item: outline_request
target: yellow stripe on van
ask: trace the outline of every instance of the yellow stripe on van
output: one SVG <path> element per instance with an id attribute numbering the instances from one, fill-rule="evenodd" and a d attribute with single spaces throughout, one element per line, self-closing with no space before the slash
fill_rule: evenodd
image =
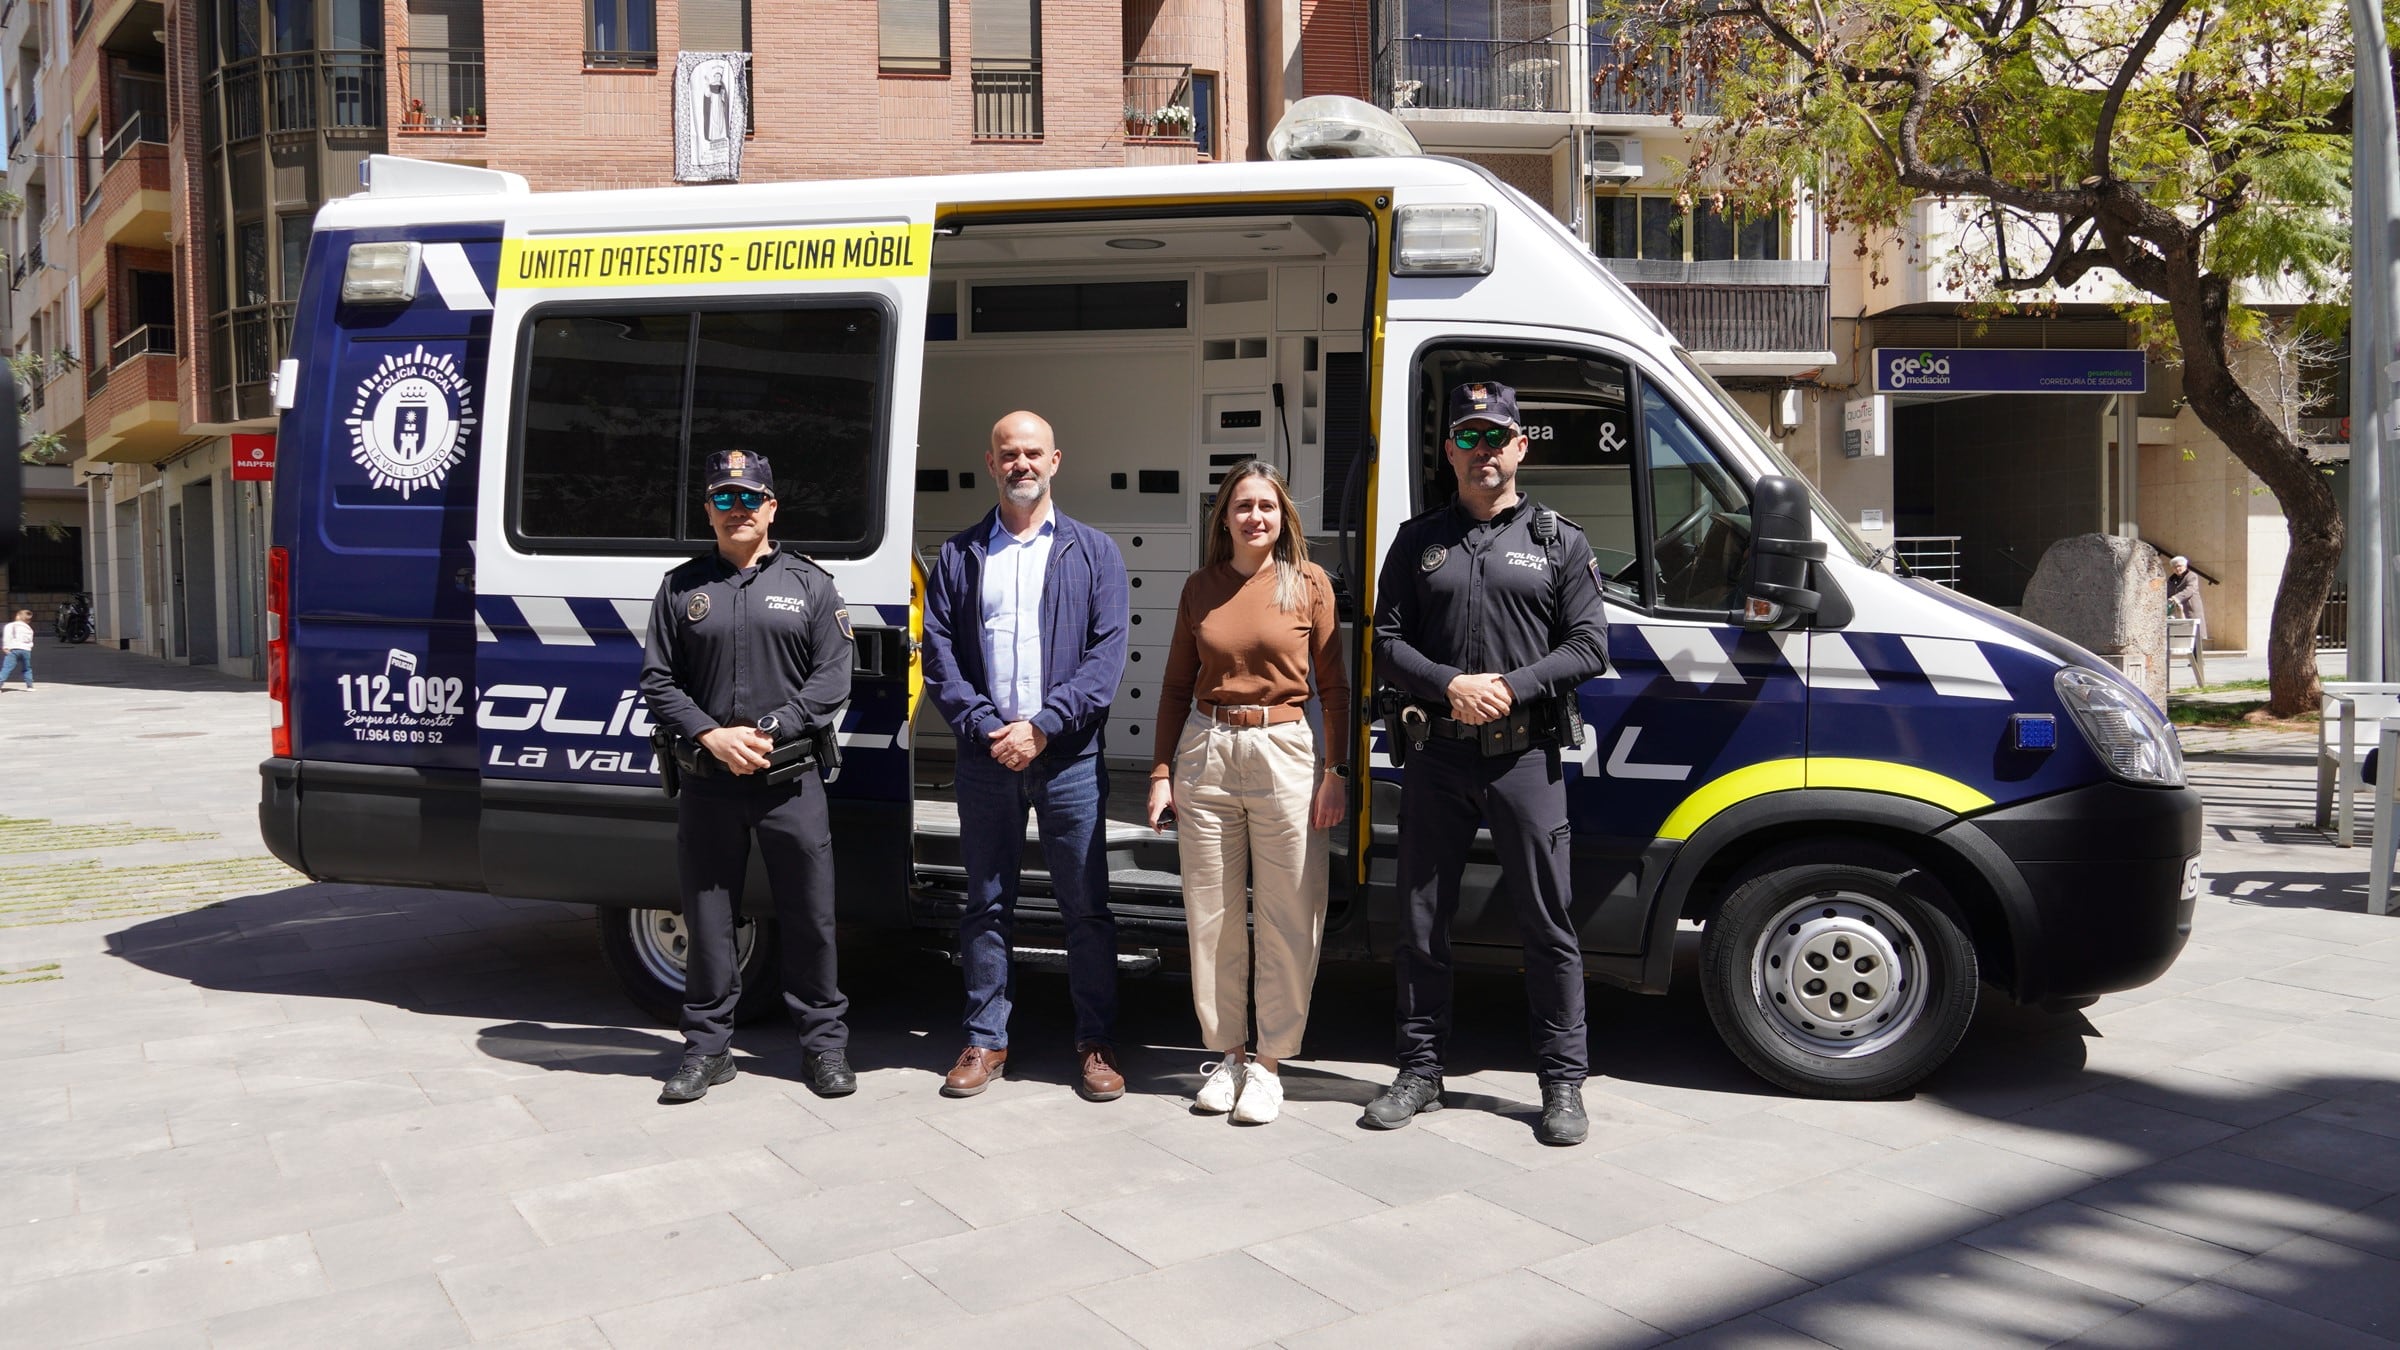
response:
<path id="1" fill-rule="evenodd" d="M 618 287 L 831 280 L 894 276 L 923 276 L 929 272 L 932 235 L 931 224 L 710 230 L 532 239 L 512 237 L 504 240 L 498 281 L 502 288 Z"/>
<path id="2" fill-rule="evenodd" d="M 1991 797 L 1957 780 L 1910 765 L 1854 758 L 1792 758 L 1759 763 L 1726 773 L 1697 789 L 1673 812 L 1658 833 L 1661 839 L 1683 841 L 1721 812 L 1737 804 L 1765 794 L 1808 787 L 1870 791 L 1920 800 L 1961 815 L 1993 805 Z"/>

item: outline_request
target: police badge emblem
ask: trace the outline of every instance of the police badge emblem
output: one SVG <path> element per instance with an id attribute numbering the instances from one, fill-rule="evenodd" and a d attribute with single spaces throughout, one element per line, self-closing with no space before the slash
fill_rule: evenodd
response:
<path id="1" fill-rule="evenodd" d="M 746 476 L 746 457 L 742 451 L 731 451 L 727 458 L 726 466 L 729 476 L 740 478 Z"/>
<path id="2" fill-rule="evenodd" d="M 704 591 L 691 596 L 686 609 L 687 621 L 698 622 L 706 617 L 710 609 L 709 597 Z"/>
<path id="3" fill-rule="evenodd" d="M 388 355 L 355 390 L 354 403 L 346 420 L 352 439 L 351 458 L 364 469 L 374 487 L 396 490 L 406 502 L 416 490 L 439 491 L 448 473 L 464 461 L 479 421 L 471 406 L 471 387 L 451 352 L 435 353 L 420 343 L 410 352 Z"/>
<path id="4" fill-rule="evenodd" d="M 1420 559 L 1421 572 L 1430 573 L 1442 566 L 1447 556 L 1447 547 L 1439 545 L 1433 545 L 1426 548 Z"/>
<path id="5" fill-rule="evenodd" d="M 855 637 L 852 620 L 848 608 L 840 608 L 835 611 L 835 617 L 839 628 L 845 640 L 855 641 Z"/>

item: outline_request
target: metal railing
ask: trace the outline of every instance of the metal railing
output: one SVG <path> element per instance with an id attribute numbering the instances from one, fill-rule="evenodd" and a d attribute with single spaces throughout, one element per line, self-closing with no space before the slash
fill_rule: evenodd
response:
<path id="1" fill-rule="evenodd" d="M 283 354 L 290 349 L 292 321 L 296 305 L 289 301 L 249 305 L 218 312 L 210 321 L 212 395 L 216 420 L 229 421 L 270 414 L 269 381 Z"/>
<path id="2" fill-rule="evenodd" d="M 2333 582 L 2318 622 L 2315 638 L 2315 646 L 2318 650 L 2345 649 L 2349 646 L 2349 602 L 2347 578 L 2337 577 Z"/>
<path id="3" fill-rule="evenodd" d="M 87 402 L 97 398 L 107 385 L 111 374 L 111 363 L 94 361 L 85 367 L 85 391 Z"/>
<path id="4" fill-rule="evenodd" d="M 152 144 L 163 147 L 166 142 L 164 115 L 141 112 L 130 117 L 104 145 L 102 157 L 102 170 L 112 167 L 131 153 L 137 145 Z"/>
<path id="5" fill-rule="evenodd" d="M 12 292 L 20 287 L 28 277 L 41 269 L 44 264 L 44 249 L 38 235 L 17 258 L 11 271 L 11 288 Z"/>
<path id="6" fill-rule="evenodd" d="M 1125 66 L 1123 115 L 1127 141 L 1157 140 L 1190 141 L 1194 130 L 1192 68 L 1188 63 L 1130 62 Z"/>
<path id="7" fill-rule="evenodd" d="M 970 63 L 974 121 L 973 136 L 980 140 L 1015 141 L 1039 141 L 1043 136 L 1042 76 L 1039 58 L 975 58 Z"/>
<path id="8" fill-rule="evenodd" d="M 29 90 L 27 98 L 15 108 L 14 117 L 12 143 L 22 142 L 26 134 L 38 121 L 41 105 L 37 94 Z"/>
<path id="9" fill-rule="evenodd" d="M 1379 56 L 1377 87 L 1392 109 L 1478 110 L 1563 113 L 1570 110 L 1571 43 L 1548 38 L 1525 40 L 1408 37 L 1392 40 Z"/>
<path id="10" fill-rule="evenodd" d="M 1896 536 L 1893 541 L 1895 558 L 1911 575 L 1951 589 L 1957 589 L 1961 571 L 1961 535 L 1938 535 L 1934 536 Z"/>
<path id="11" fill-rule="evenodd" d="M 137 328 L 112 344 L 110 351 L 110 365 L 117 366 L 145 354 L 174 354 L 177 350 L 175 327 L 171 324 L 151 323 Z"/>
<path id="12" fill-rule="evenodd" d="M 1687 347 L 1700 352 L 1822 352 L 1829 349 L 1828 288 L 1824 285 L 1725 285 L 1629 282 L 1629 288 Z"/>
<path id="13" fill-rule="evenodd" d="M 1608 114 L 1655 116 L 1693 115 L 1714 116 L 1720 111 L 1717 83 L 1672 49 L 1658 49 L 1639 59 L 1604 32 L 1594 32 L 1590 53 L 1591 91 L 1589 112 Z"/>
<path id="14" fill-rule="evenodd" d="M 485 51 L 481 48 L 401 48 L 399 79 L 401 110 L 397 130 L 405 134 L 424 133 L 479 134 L 485 127 Z"/>
<path id="15" fill-rule="evenodd" d="M 332 136 L 354 136 L 382 130 L 384 119 L 383 53 L 376 51 L 329 51 L 278 54 L 231 63 L 209 76 L 203 96 L 203 137 L 209 148 L 271 134 L 322 132 Z"/>

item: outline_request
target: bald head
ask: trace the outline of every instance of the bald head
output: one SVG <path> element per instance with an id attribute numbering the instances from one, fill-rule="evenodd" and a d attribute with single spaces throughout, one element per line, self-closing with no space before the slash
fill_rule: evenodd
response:
<path id="1" fill-rule="evenodd" d="M 1051 425 L 1036 413 L 1020 410 L 1003 417 L 994 425 L 986 464 L 997 488 L 1003 513 L 1013 512 L 1028 520 L 1041 514 L 1049 499 L 1050 485 L 1062 459 Z"/>

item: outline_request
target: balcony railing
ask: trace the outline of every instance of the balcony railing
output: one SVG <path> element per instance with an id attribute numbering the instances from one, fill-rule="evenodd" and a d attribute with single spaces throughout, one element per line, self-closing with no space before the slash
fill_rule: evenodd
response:
<path id="1" fill-rule="evenodd" d="M 232 421 L 272 415 L 269 380 L 285 352 L 289 350 L 295 305 L 289 301 L 245 306 L 217 313 L 211 320 L 211 359 L 215 421 Z"/>
<path id="2" fill-rule="evenodd" d="M 1042 75 L 1039 59 L 979 58 L 970 61 L 975 139 L 991 141 L 1039 141 L 1043 136 Z"/>
<path id="3" fill-rule="evenodd" d="M 166 142 L 165 119 L 163 113 L 144 111 L 132 114 L 104 146 L 102 160 L 103 169 L 113 166 L 141 145 L 148 144 L 163 148 Z"/>
<path id="4" fill-rule="evenodd" d="M 1194 130 L 1192 68 L 1189 64 L 1150 62 L 1128 62 L 1124 72 L 1124 115 L 1127 140 L 1190 141 Z"/>
<path id="5" fill-rule="evenodd" d="M 1822 352 L 1828 350 L 1828 291 L 1826 285 L 1756 285 L 1632 282 L 1629 288 L 1690 350 L 1712 352 Z"/>
<path id="6" fill-rule="evenodd" d="M 111 370 L 111 362 L 94 362 L 87 366 L 85 372 L 85 391 L 87 402 L 96 398 L 105 388 L 109 381 Z"/>
<path id="7" fill-rule="evenodd" d="M 1569 92 L 1571 43 L 1546 39 L 1509 41 L 1486 39 L 1407 37 L 1389 42 L 1379 59 L 1378 83 L 1393 110 L 1426 109 L 1564 113 L 1572 108 Z"/>
<path id="8" fill-rule="evenodd" d="M 1591 81 L 1590 111 L 1595 113 L 1642 116 L 1716 116 L 1719 111 L 1719 96 L 1715 81 L 1691 65 L 1680 51 L 1659 48 L 1640 60 L 1604 33 L 1594 33 L 1590 55 Z"/>
<path id="9" fill-rule="evenodd" d="M 11 139 L 12 143 L 22 143 L 28 133 L 38 120 L 40 111 L 39 99 L 29 91 L 28 96 L 15 108 Z"/>
<path id="10" fill-rule="evenodd" d="M 44 266 L 44 248 L 38 236 L 18 256 L 12 268 L 11 277 L 11 288 L 12 292 L 20 287 L 28 277 L 39 271 Z"/>
<path id="11" fill-rule="evenodd" d="M 175 327 L 172 323 L 151 323 L 137 328 L 111 345 L 110 365 L 117 366 L 145 354 L 173 354 L 177 351 Z"/>
<path id="12" fill-rule="evenodd" d="M 485 128 L 485 65 L 483 48 L 401 48 L 400 87 L 402 113 L 397 128 L 402 134 L 480 134 Z"/>
<path id="13" fill-rule="evenodd" d="M 381 131 L 384 124 L 383 53 L 365 51 L 328 51 L 278 54 L 231 63 L 209 77 L 203 100 L 203 136 L 210 148 L 262 135 L 319 132 L 339 138 Z"/>

